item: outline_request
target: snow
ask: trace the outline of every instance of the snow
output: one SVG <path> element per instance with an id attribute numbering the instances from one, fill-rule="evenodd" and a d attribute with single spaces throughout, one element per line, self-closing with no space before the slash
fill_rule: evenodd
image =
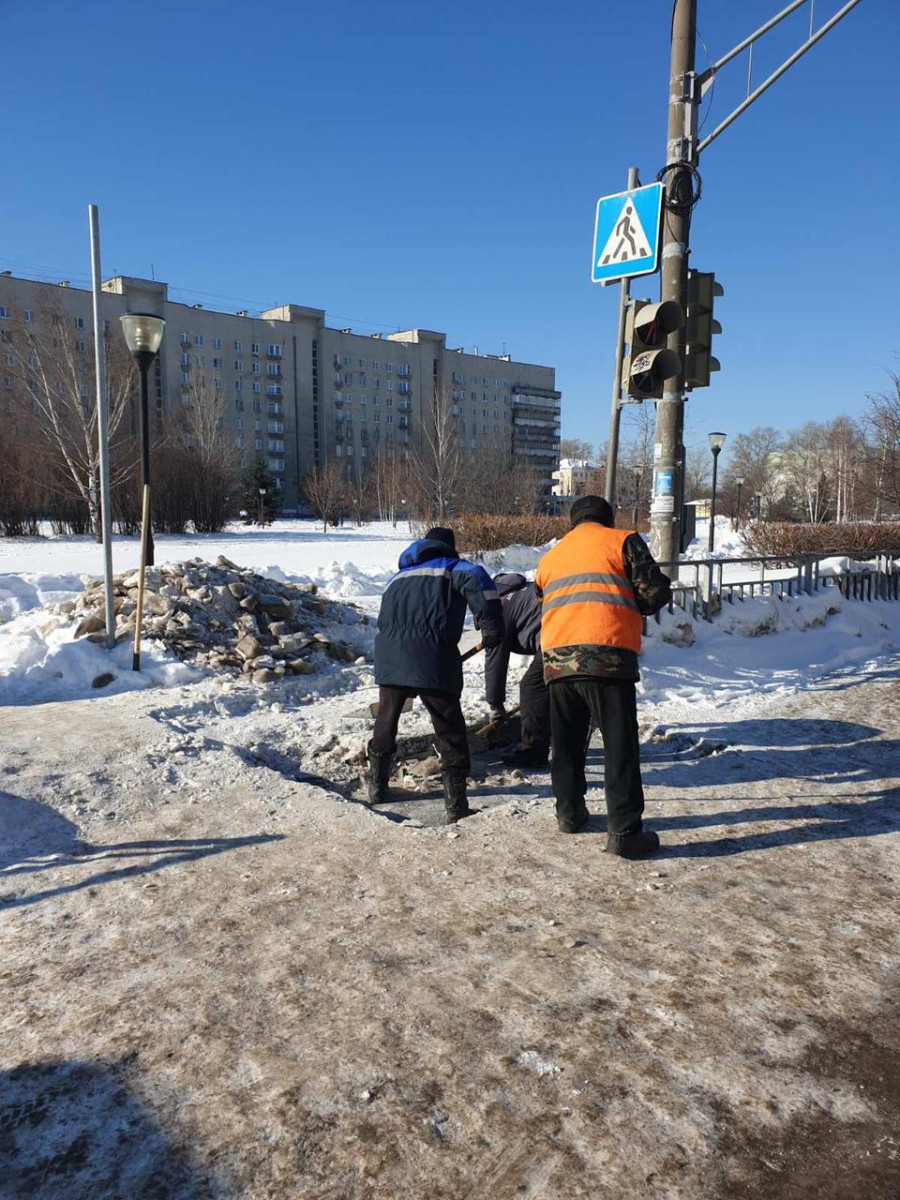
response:
<path id="1" fill-rule="evenodd" d="M 758 597 L 727 604 L 712 622 L 691 619 L 679 610 L 649 623 L 642 666 L 642 701 L 660 721 L 669 720 L 687 702 L 709 711 L 753 695 L 804 689 L 833 672 L 867 669 L 895 652 L 900 640 L 900 604 L 846 600 L 831 586 L 809 596 L 789 598 Z M 74 625 L 57 622 L 42 606 L 77 595 L 84 580 L 102 571 L 102 549 L 86 538 L 44 538 L 0 541 L 0 619 L 0 706 L 97 696 L 93 681 L 107 671 L 116 676 L 104 694 L 197 682 L 199 676 L 151 642 L 144 642 L 141 674 L 131 672 L 131 646 L 119 646 L 111 653 L 101 646 L 73 637 Z M 280 581 L 315 583 L 325 597 L 351 601 L 376 616 L 381 595 L 411 537 L 409 529 L 382 523 L 323 532 L 309 521 L 286 520 L 264 529 L 235 525 L 219 535 L 156 538 L 156 562 L 183 560 L 198 555 L 210 561 L 220 554 Z M 370 665 L 330 669 L 288 690 L 292 703 L 315 703 L 321 710 L 316 729 L 343 720 L 358 689 L 374 689 Z M 484 555 L 487 570 L 532 573 L 544 548 L 517 545 Z M 473 720 L 485 714 L 480 658 L 467 663 L 465 709 Z M 117 538 L 114 548 L 114 570 L 128 570 L 137 563 L 137 539 Z M 716 539 L 722 556 L 740 552 L 741 542 L 724 517 Z M 730 567 L 734 578 L 757 578 L 758 568 Z M 703 530 L 688 552 L 695 559 L 706 552 Z M 513 659 L 510 692 L 528 661 Z M 846 570 L 847 559 L 833 559 L 823 573 Z M 410 732 L 427 731 L 425 715 L 417 713 Z M 268 702 L 279 703 L 277 689 Z"/>

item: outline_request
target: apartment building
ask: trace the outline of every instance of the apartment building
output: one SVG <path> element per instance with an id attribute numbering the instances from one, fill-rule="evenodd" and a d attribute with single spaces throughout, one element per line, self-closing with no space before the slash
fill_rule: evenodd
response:
<path id="1" fill-rule="evenodd" d="M 117 336 L 118 318 L 126 312 L 151 312 L 167 320 L 151 393 L 157 421 L 170 421 L 202 386 L 221 398 L 229 433 L 245 459 L 262 454 L 283 490 L 286 510 L 300 503 L 302 478 L 314 466 L 336 459 L 348 473 L 359 474 L 378 453 L 402 457 L 421 447 L 427 424 L 450 419 L 465 456 L 496 449 L 498 460 L 539 469 L 549 491 L 559 454 L 560 402 L 553 368 L 513 361 L 509 355 L 495 356 L 447 348 L 444 333 L 418 329 L 374 336 L 327 326 L 325 310 L 289 304 L 254 314 L 243 310 L 229 313 L 170 300 L 165 282 L 120 276 L 103 283 L 102 316 L 111 336 Z M 72 322 L 73 337 L 92 345 L 92 297 L 87 289 L 20 278 L 0 271 L 0 337 L 11 354 L 15 323 L 39 323 L 53 312 Z M 11 377 L 3 375 L 0 359 L 0 393 L 14 385 Z M 93 396 L 93 378 L 86 374 L 84 396 Z"/>

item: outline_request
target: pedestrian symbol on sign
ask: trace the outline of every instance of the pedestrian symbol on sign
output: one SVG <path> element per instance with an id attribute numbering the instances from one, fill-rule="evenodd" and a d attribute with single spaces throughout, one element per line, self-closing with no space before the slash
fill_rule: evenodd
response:
<path id="1" fill-rule="evenodd" d="M 653 254 L 642 225 L 636 213 L 633 203 L 630 198 L 624 204 L 620 218 L 616 223 L 598 259 L 597 266 L 603 267 L 616 263 L 627 263 L 635 259 L 646 259 Z"/>

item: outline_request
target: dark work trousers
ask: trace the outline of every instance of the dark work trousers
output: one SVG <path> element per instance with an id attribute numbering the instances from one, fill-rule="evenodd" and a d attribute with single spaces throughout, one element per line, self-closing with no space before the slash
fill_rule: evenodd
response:
<path id="1" fill-rule="evenodd" d="M 550 745 L 550 703 L 549 690 L 543 679 L 543 659 L 539 650 L 519 683 L 519 696 L 522 746 L 524 750 L 535 750 L 546 754 Z"/>
<path id="2" fill-rule="evenodd" d="M 470 765 L 466 725 L 462 712 L 459 696 L 449 692 L 417 689 L 394 686 L 381 686 L 379 690 L 379 704 L 369 751 L 375 754 L 393 754 L 396 749 L 396 737 L 403 704 L 409 698 L 418 695 L 429 714 L 434 729 L 437 747 L 443 770 L 458 770 L 468 773 Z"/>
<path id="3" fill-rule="evenodd" d="M 551 779 L 556 801 L 557 816 L 576 825 L 584 816 L 586 790 L 585 764 L 592 719 L 601 731 L 604 748 L 604 779 L 609 833 L 635 832 L 641 830 L 644 801 L 640 769 L 640 758 L 635 686 L 633 681 L 599 678 L 592 679 L 555 680 L 549 684 L 552 745 Z"/>

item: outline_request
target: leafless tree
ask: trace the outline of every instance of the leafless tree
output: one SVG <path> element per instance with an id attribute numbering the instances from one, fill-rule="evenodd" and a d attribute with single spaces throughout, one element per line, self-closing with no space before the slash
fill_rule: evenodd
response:
<path id="1" fill-rule="evenodd" d="M 560 458 L 577 461 L 588 461 L 594 459 L 595 449 L 591 443 L 582 439 L 574 438 L 563 438 L 560 442 Z"/>
<path id="2" fill-rule="evenodd" d="M 226 423 L 228 408 L 225 392 L 205 372 L 203 362 L 195 362 L 189 372 L 189 382 L 182 392 L 180 405 L 172 412 L 165 442 L 184 450 L 184 465 L 190 473 L 191 520 L 197 532 L 214 532 L 222 528 L 228 516 L 230 500 L 238 484 L 240 453 L 233 436 Z"/>
<path id="3" fill-rule="evenodd" d="M 415 485 L 416 518 L 431 524 L 446 524 L 458 506 L 457 491 L 461 475 L 461 457 L 457 418 L 452 409 L 449 393 L 435 381 L 430 410 L 425 416 L 420 440 L 410 455 L 411 482 Z"/>
<path id="4" fill-rule="evenodd" d="M 47 476 L 49 484 L 83 503 L 96 539 L 102 538 L 99 496 L 99 452 L 92 331 L 75 328 L 73 317 L 58 307 L 45 310 L 37 321 L 18 323 L 4 349 L 10 360 L 6 367 L 16 382 L 17 406 L 24 419 L 30 414 L 37 418 L 32 427 L 51 452 Z M 109 414 L 108 435 L 112 446 L 122 442 L 123 427 L 137 376 L 134 366 L 124 347 L 105 334 L 106 376 Z M 130 470 L 131 456 L 126 452 L 115 456 L 114 477 Z"/>
<path id="5" fill-rule="evenodd" d="M 885 510 L 892 515 L 900 512 L 900 374 L 889 372 L 890 385 L 884 392 L 868 396 L 864 419 L 870 445 L 870 484 L 873 516 L 876 521 L 880 519 Z"/>
<path id="6" fill-rule="evenodd" d="M 323 531 L 327 532 L 328 525 L 337 526 L 341 512 L 346 504 L 347 490 L 347 481 L 339 463 L 335 459 L 330 459 L 323 465 L 312 469 L 304 478 L 303 487 L 307 502 L 313 510 L 316 516 L 323 520 Z"/>
<path id="7" fill-rule="evenodd" d="M 380 520 L 389 521 L 396 527 L 400 511 L 405 505 L 410 484 L 408 464 L 382 445 L 379 449 L 372 471 L 375 504 Z"/>

